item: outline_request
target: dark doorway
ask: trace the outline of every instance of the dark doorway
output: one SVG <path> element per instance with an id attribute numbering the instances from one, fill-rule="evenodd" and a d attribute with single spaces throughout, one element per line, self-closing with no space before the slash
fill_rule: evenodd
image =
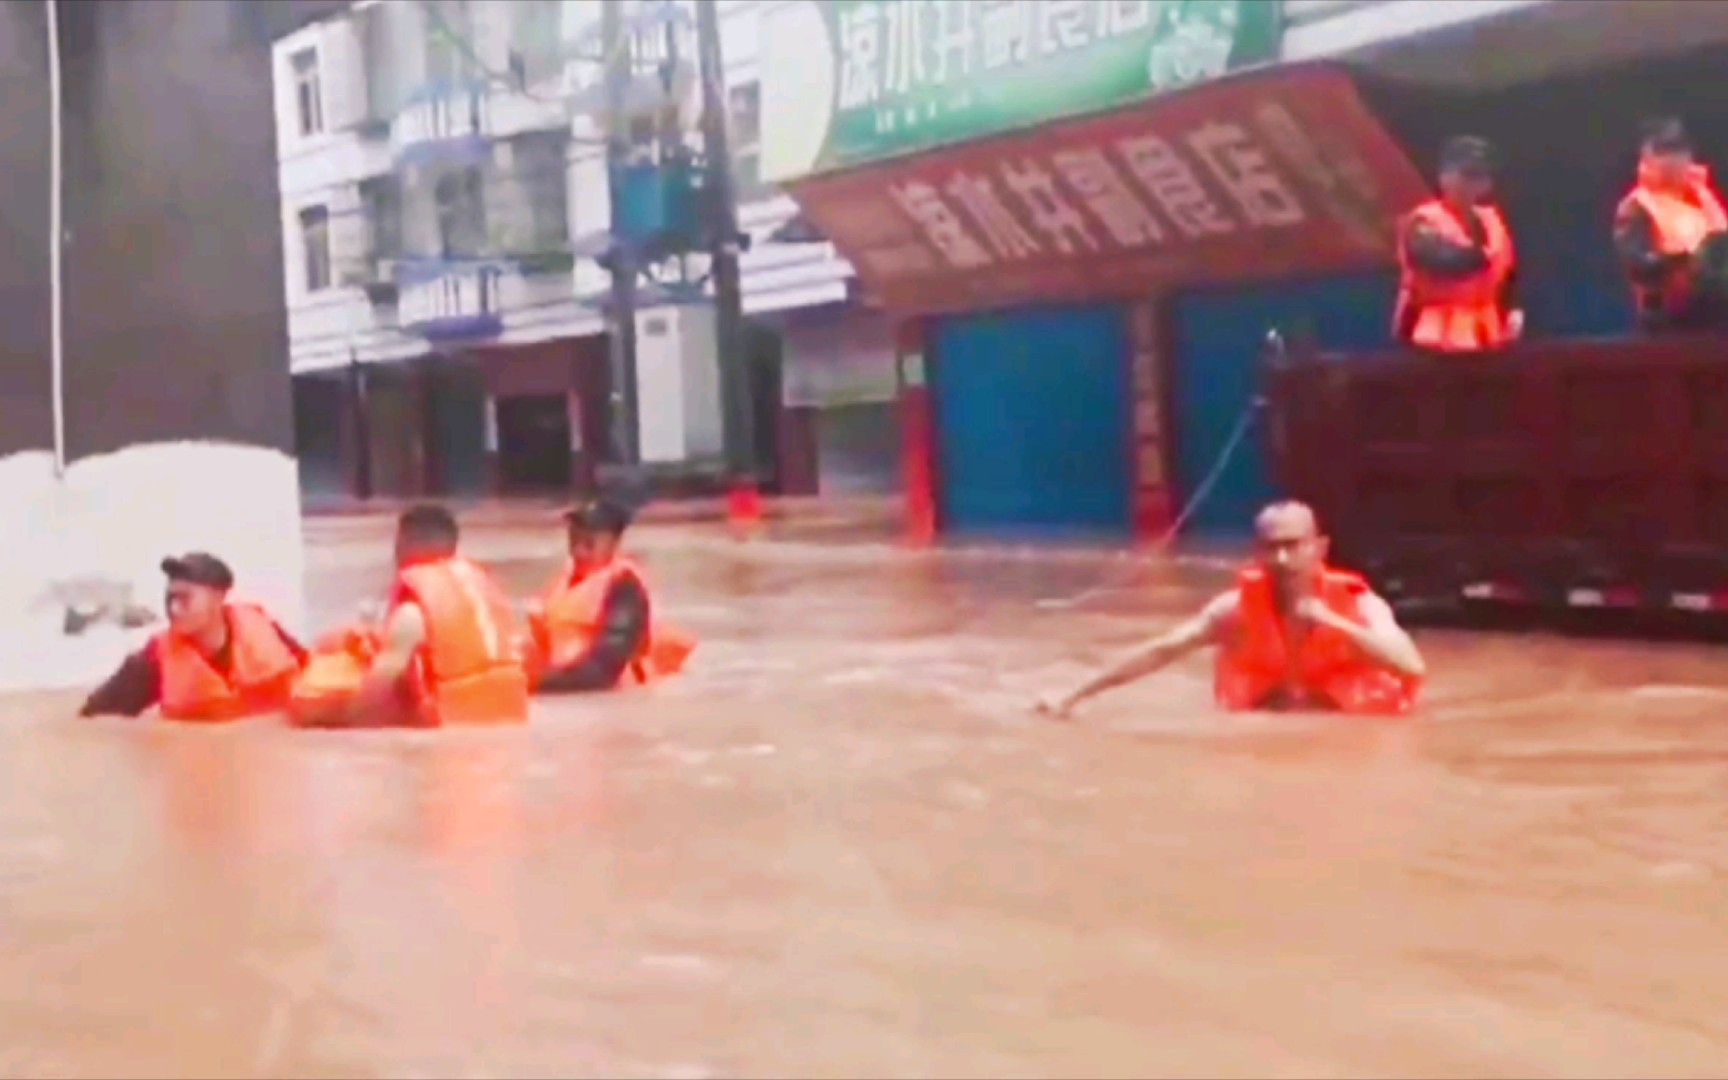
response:
<path id="1" fill-rule="evenodd" d="M 503 489 L 509 493 L 568 492 L 571 488 L 572 437 L 567 394 L 540 394 L 503 397 L 496 400 L 499 464 Z"/>
<path id="2" fill-rule="evenodd" d="M 780 416 L 782 407 L 783 343 L 780 333 L 772 327 L 756 322 L 748 322 L 743 331 L 752 413 L 755 459 L 758 469 L 757 481 L 766 493 L 780 494 Z"/>
<path id="3" fill-rule="evenodd" d="M 348 391 L 346 372 L 333 376 L 325 373 L 296 375 L 292 382 L 296 453 L 302 495 L 311 497 L 352 495 L 355 478 L 346 463 L 343 426 L 350 414 L 343 400 Z"/>

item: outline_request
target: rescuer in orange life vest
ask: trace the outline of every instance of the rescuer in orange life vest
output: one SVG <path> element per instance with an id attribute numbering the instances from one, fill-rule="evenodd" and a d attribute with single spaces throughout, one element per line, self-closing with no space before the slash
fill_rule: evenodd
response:
<path id="1" fill-rule="evenodd" d="M 1218 706 L 1231 711 L 1311 708 L 1367 715 L 1399 715 L 1412 710 L 1425 670 L 1421 655 L 1388 606 L 1361 578 L 1325 565 L 1327 545 L 1308 506 L 1286 501 L 1266 508 L 1257 519 L 1257 557 L 1240 572 L 1234 587 L 1214 598 L 1195 616 L 1151 640 L 1066 694 L 1041 699 L 1038 710 L 1063 719 L 1083 700 L 1151 674 L 1204 645 L 1217 647 L 1213 693 Z"/>
<path id="2" fill-rule="evenodd" d="M 198 722 L 224 722 L 281 710 L 288 702 L 291 683 L 300 672 L 308 654 L 262 607 L 228 599 L 235 579 L 225 562 L 209 554 L 196 553 L 164 560 L 160 566 L 168 581 L 165 601 L 168 629 L 152 638 L 141 650 L 130 655 L 113 675 L 90 695 L 80 711 L 84 717 L 113 715 L 135 717 L 156 706 L 164 719 Z"/>
<path id="3" fill-rule="evenodd" d="M 1690 142 L 1680 121 L 1668 117 L 1645 123 L 1636 184 L 1616 208 L 1615 244 L 1633 290 L 1640 327 L 1649 330 L 1703 330 L 1728 324 L 1728 301 L 1719 284 L 1714 288 L 1699 288 L 1700 256 L 1707 240 L 1728 231 L 1728 216 L 1704 166 L 1695 162 Z"/>
<path id="4" fill-rule="evenodd" d="M 450 512 L 434 505 L 410 508 L 399 520 L 395 545 L 396 574 L 381 635 L 352 629 L 321 644 L 294 690 L 289 717 L 300 726 L 333 727 L 437 726 L 526 722 L 528 709 L 528 680 L 520 652 L 517 624 L 509 602 L 486 571 L 458 555 L 459 529 Z"/>
<path id="5" fill-rule="evenodd" d="M 647 684 L 680 671 L 695 646 L 690 636 L 656 618 L 642 572 L 619 548 L 630 518 L 627 510 L 613 503 L 601 500 L 566 513 L 569 564 L 530 614 L 530 666 L 538 692 L 587 692 Z"/>
<path id="6" fill-rule="evenodd" d="M 1511 235 L 1500 212 L 1490 201 L 1493 189 L 1490 146 L 1474 136 L 1450 139 L 1442 149 L 1439 176 L 1440 197 L 1427 201 L 1406 216 L 1399 226 L 1398 245 L 1401 278 L 1393 329 L 1396 339 L 1422 349 L 1448 353 L 1468 353 L 1500 348 L 1522 336 L 1523 313 L 1514 306 L 1515 254 Z"/>

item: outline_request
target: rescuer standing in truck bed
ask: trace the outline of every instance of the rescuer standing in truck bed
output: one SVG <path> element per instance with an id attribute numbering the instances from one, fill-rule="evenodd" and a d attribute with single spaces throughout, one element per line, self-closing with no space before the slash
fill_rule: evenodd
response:
<path id="1" fill-rule="evenodd" d="M 1633 292 L 1640 327 L 1646 331 L 1701 330 L 1728 326 L 1728 299 L 1719 280 L 1706 282 L 1701 261 L 1709 243 L 1720 244 L 1728 226 L 1728 216 L 1704 166 L 1694 160 L 1691 143 L 1680 121 L 1666 117 L 1645 123 L 1635 186 L 1618 205 L 1615 224 L 1615 245 Z"/>
<path id="2" fill-rule="evenodd" d="M 1399 715 L 1412 710 L 1425 670 L 1419 651 L 1387 605 L 1360 577 L 1326 566 L 1327 539 L 1320 534 L 1314 514 L 1304 503 L 1284 502 L 1267 507 L 1257 518 L 1257 553 L 1231 589 L 1215 597 L 1197 615 L 1149 641 L 1068 692 L 1040 700 L 1038 710 L 1063 719 L 1083 700 L 1153 673 L 1203 646 L 1216 646 L 1214 693 L 1218 706 L 1231 711 L 1311 708 L 1367 715 Z"/>
<path id="3" fill-rule="evenodd" d="M 1491 148 L 1485 140 L 1468 136 L 1450 139 L 1442 148 L 1438 180 L 1440 195 L 1415 208 L 1399 224 L 1398 249 L 1401 277 L 1393 328 L 1395 339 L 1420 348 L 1445 353 L 1471 353 L 1503 347 L 1522 336 L 1523 314 L 1514 304 L 1516 256 L 1510 231 L 1493 201 Z"/>

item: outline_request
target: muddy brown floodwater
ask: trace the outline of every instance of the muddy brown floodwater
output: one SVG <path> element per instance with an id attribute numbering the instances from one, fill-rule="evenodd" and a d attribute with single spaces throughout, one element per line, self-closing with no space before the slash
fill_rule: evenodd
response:
<path id="1" fill-rule="evenodd" d="M 917 556 L 878 546 L 776 541 L 744 547 L 690 526 L 640 539 L 664 609 L 703 636 L 692 672 L 647 693 L 539 704 L 530 728 L 503 732 L 306 733 L 260 722 L 219 729 L 69 719 L 73 694 L 0 703 L 0 1074 L 24 1077 L 978 1076 L 1721 1076 L 1728 1073 L 1728 665 L 1710 648 L 1427 632 L 1434 687 L 1421 722 L 1221 716 L 1209 709 L 1204 660 L 1101 700 L 1072 727 L 1031 719 L 1027 699 L 1200 601 L 1218 571 L 1095 557 Z M 322 525 L 312 529 L 313 606 L 330 620 L 383 581 L 383 527 Z M 480 530 L 470 546 L 522 591 L 544 582 L 556 536 Z"/>

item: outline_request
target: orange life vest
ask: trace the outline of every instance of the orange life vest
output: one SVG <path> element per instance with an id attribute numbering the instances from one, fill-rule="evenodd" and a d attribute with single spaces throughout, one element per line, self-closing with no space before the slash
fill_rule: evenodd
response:
<path id="1" fill-rule="evenodd" d="M 1396 324 L 1401 327 L 1413 312 L 1414 321 L 1409 340 L 1413 345 L 1448 352 L 1469 352 L 1497 348 L 1509 342 L 1507 314 L 1502 308 L 1501 292 L 1514 267 L 1515 255 L 1510 233 L 1497 208 L 1485 204 L 1474 208 L 1485 232 L 1488 266 L 1468 279 L 1439 280 L 1413 264 L 1404 242 L 1410 223 L 1421 222 L 1458 246 L 1472 246 L 1474 242 L 1464 223 L 1445 202 L 1436 198 L 1417 208 L 1400 230 L 1398 249 L 1401 277 Z"/>
<path id="2" fill-rule="evenodd" d="M 312 644 L 306 666 L 293 684 L 288 707 L 289 722 L 298 726 L 325 726 L 330 714 L 344 711 L 365 681 L 373 661 L 383 646 L 380 634 L 375 629 L 354 627 L 331 632 Z"/>
<path id="3" fill-rule="evenodd" d="M 597 635 L 607 594 L 620 576 L 631 575 L 647 586 L 639 568 L 629 559 L 617 556 L 605 566 L 577 578 L 570 569 L 549 588 L 543 600 L 542 610 L 531 618 L 533 669 L 538 674 L 575 664 L 588 651 Z M 696 644 L 690 635 L 655 618 L 650 607 L 649 631 L 637 655 L 630 660 L 620 678 L 620 687 L 645 685 L 680 671 Z"/>
<path id="4" fill-rule="evenodd" d="M 408 602 L 420 607 L 426 623 L 426 638 L 413 669 L 421 718 L 427 725 L 514 723 L 526 722 L 528 709 L 528 679 L 519 648 L 515 618 L 509 602 L 484 570 L 460 557 L 416 565 L 400 572 L 392 592 L 391 611 Z"/>
<path id="5" fill-rule="evenodd" d="M 1393 715 L 1409 712 L 1414 706 L 1421 680 L 1395 673 L 1373 663 L 1341 633 L 1321 625 L 1310 628 L 1293 654 L 1274 604 L 1272 581 L 1264 569 L 1249 567 L 1238 578 L 1239 613 L 1232 637 L 1220 646 L 1216 660 L 1215 699 L 1221 707 L 1232 711 L 1262 708 L 1281 696 L 1287 705 L 1335 709 L 1348 713 Z M 1359 600 L 1370 590 L 1359 576 L 1326 568 L 1321 571 L 1318 596 L 1331 611 L 1360 624 Z"/>
<path id="6" fill-rule="evenodd" d="M 161 670 L 160 713 L 166 719 L 197 722 L 223 722 L 280 710 L 287 705 L 291 686 L 301 665 L 283 640 L 273 619 L 261 608 L 253 604 L 231 603 L 224 608 L 230 634 L 230 667 L 227 673 L 220 672 L 194 643 L 170 630 L 157 635 L 153 643 Z"/>
<path id="7" fill-rule="evenodd" d="M 1663 255 L 1692 254 L 1710 234 L 1728 231 L 1728 214 L 1711 186 L 1708 170 L 1699 164 L 1693 167 L 1683 188 L 1678 190 L 1656 183 L 1648 163 L 1641 163 L 1637 185 L 1623 199 L 1617 209 L 1617 220 L 1627 215 L 1634 206 L 1641 208 L 1652 222 L 1654 246 Z M 1692 295 L 1693 274 L 1684 268 L 1657 285 L 1632 284 L 1639 310 L 1675 311 L 1684 307 Z"/>

